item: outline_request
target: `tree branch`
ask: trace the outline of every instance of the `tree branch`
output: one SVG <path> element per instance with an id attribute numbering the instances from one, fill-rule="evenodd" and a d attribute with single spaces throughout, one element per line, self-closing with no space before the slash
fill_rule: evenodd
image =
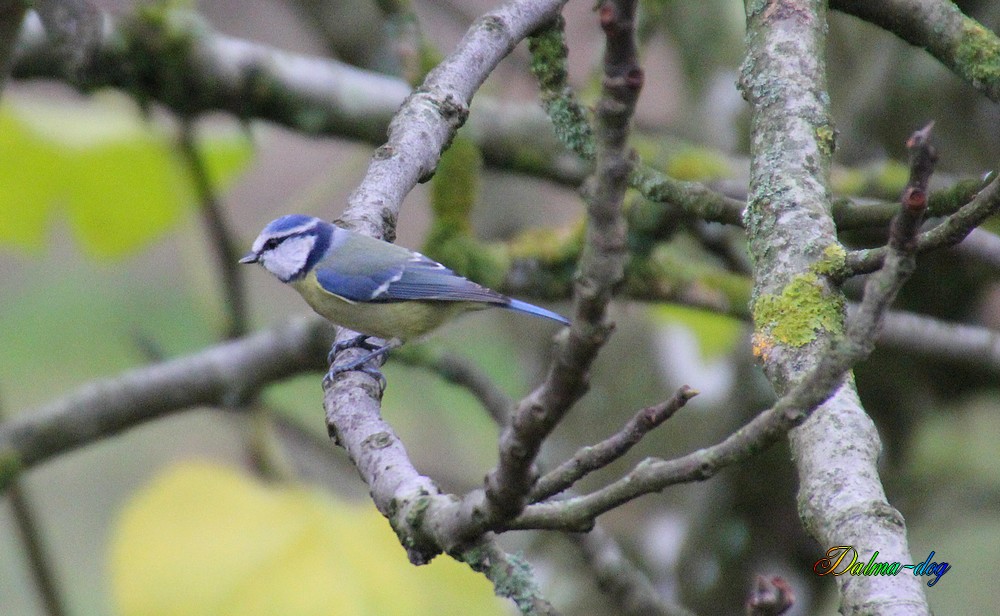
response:
<path id="1" fill-rule="evenodd" d="M 910 44 L 925 49 L 950 70 L 995 102 L 1000 102 L 1000 75 L 995 65 L 1000 58 L 1000 39 L 977 21 L 964 15 L 955 3 L 945 0 L 883 0 L 876 2 L 865 0 L 830 0 L 830 7 L 865 20 L 891 32 Z"/>
<path id="2" fill-rule="evenodd" d="M 415 367 L 420 367 L 433 371 L 441 378 L 464 388 L 477 398 L 497 425 L 502 426 L 508 423 L 514 407 L 514 401 L 486 374 L 475 365 L 454 354 L 432 350 L 426 346 L 413 346 L 407 345 L 395 352 L 394 359 Z"/>
<path id="3" fill-rule="evenodd" d="M 223 295 L 223 304 L 228 311 L 228 321 L 224 337 L 231 339 L 244 335 L 248 330 L 247 303 L 242 270 L 238 270 L 238 260 L 240 256 L 235 235 L 228 222 L 216 194 L 203 159 L 197 147 L 194 120 L 185 117 L 180 128 L 179 148 L 186 164 L 200 204 L 200 210 L 208 235 L 209 249 L 215 257 L 215 268 L 222 281 Z"/>
<path id="4" fill-rule="evenodd" d="M 678 605 L 668 603 L 661 598 L 647 577 L 641 573 L 622 551 L 616 541 L 598 524 L 590 532 L 569 534 L 568 538 L 578 547 L 599 585 L 613 600 L 620 613 L 632 616 L 693 616 L 691 612 Z"/>
<path id="5" fill-rule="evenodd" d="M 830 115 L 825 62 L 826 3 L 821 0 L 747 3 L 747 48 L 739 86 L 752 107 L 751 175 L 749 204 L 745 218 L 755 265 L 754 343 L 767 375 L 781 397 L 773 409 L 751 422 L 750 429 L 778 409 L 785 418 L 771 418 L 779 427 L 801 426 L 788 433 L 800 482 L 798 503 L 805 527 L 821 545 L 852 545 L 862 551 L 877 551 L 889 561 L 911 562 L 902 516 L 886 500 L 876 469 L 880 447 L 877 431 L 859 402 L 852 380 L 842 383 L 843 373 L 872 349 L 881 316 L 912 268 L 913 254 L 894 240 L 884 267 L 867 282 L 864 299 L 842 342 L 836 342 L 843 330 L 844 294 L 823 271 L 831 256 L 842 252 L 829 211 L 829 167 L 836 136 Z M 854 578 L 848 583 L 838 579 L 844 613 L 876 611 L 917 614 L 929 612 L 920 581 L 907 575 L 891 578 Z M 808 422 L 801 421 L 816 407 Z"/>
<path id="6" fill-rule="evenodd" d="M 543 501 L 571 487 L 580 479 L 591 472 L 603 468 L 624 455 L 648 433 L 670 418 L 692 398 L 699 392 L 683 386 L 668 400 L 660 404 L 643 409 L 630 419 L 620 431 L 596 445 L 581 448 L 572 457 L 541 477 L 530 492 L 529 501 L 533 503 Z"/>
<path id="7" fill-rule="evenodd" d="M 452 53 L 428 75 L 423 84 L 408 98 L 390 125 L 388 142 L 376 150 L 364 179 L 352 196 L 342 219 L 350 227 L 376 237 L 393 238 L 396 219 L 404 197 L 419 182 L 429 179 L 441 153 L 465 120 L 472 95 L 498 63 L 523 38 L 558 15 L 564 0 L 517 0 L 507 3 L 478 19 Z M 342 375 L 329 384 L 324 400 L 329 431 L 346 450 L 369 487 L 375 505 L 390 520 L 415 563 L 425 562 L 444 549 L 453 551 L 466 539 L 453 532 L 456 520 L 450 499 L 441 495 L 432 481 L 415 470 L 393 429 L 379 417 L 378 384 L 367 375 L 355 372 Z"/>
<path id="8" fill-rule="evenodd" d="M 959 243 L 974 229 L 1000 210 L 1000 181 L 995 179 L 969 203 L 931 229 L 919 235 L 916 239 L 916 251 L 923 252 L 934 250 Z M 870 249 L 853 251 L 846 256 L 846 271 L 851 275 L 871 272 L 881 266 L 887 254 L 887 247 L 881 247 Z"/>
<path id="9" fill-rule="evenodd" d="M 332 59 L 295 54 L 217 32 L 191 14 L 177 9 L 166 13 L 171 18 L 153 20 L 140 14 L 116 19 L 103 13 L 102 28 L 90 54 L 79 69 L 53 47 L 35 14 L 29 13 L 14 55 L 13 75 L 18 78 L 60 78 L 87 93 L 106 86 L 122 89 L 142 101 L 156 101 L 184 116 L 221 109 L 239 118 L 267 120 L 307 134 L 331 135 L 374 143 L 384 143 L 388 124 L 412 90 L 402 79 L 356 68 Z M 589 166 L 565 151 L 553 133 L 547 117 L 536 105 L 506 103 L 485 97 L 478 99 L 467 130 L 480 147 L 488 164 L 576 185 L 585 177 Z M 164 47 L 175 51 L 168 63 L 162 55 Z M 175 50 L 172 36 L 187 42 Z"/>
<path id="10" fill-rule="evenodd" d="M 546 380 L 517 406 L 512 422 L 501 433 L 498 465 L 487 476 L 485 489 L 468 494 L 461 505 L 467 522 L 459 531 L 462 536 L 474 536 L 515 516 L 523 509 L 529 492 L 536 478 L 534 464 L 542 443 L 568 410 L 586 392 L 588 368 L 611 331 L 606 312 L 612 289 L 623 277 L 626 252 L 625 225 L 621 207 L 631 165 L 627 143 L 628 128 L 643 77 L 637 61 L 634 37 L 634 2 L 603 2 L 598 8 L 601 25 L 606 34 L 605 69 L 601 100 L 596 110 L 596 172 L 585 190 L 589 219 L 586 242 L 575 287 L 573 325 L 567 335 L 561 335 Z"/>
<path id="11" fill-rule="evenodd" d="M 267 384 L 302 372 L 321 369 L 331 339 L 332 327 L 318 317 L 296 319 L 273 329 L 209 348 L 193 355 L 130 371 L 115 377 L 94 381 L 63 397 L 36 409 L 23 412 L 0 426 L 0 490 L 17 473 L 65 452 L 179 410 L 196 406 L 231 406 L 249 398 Z"/>

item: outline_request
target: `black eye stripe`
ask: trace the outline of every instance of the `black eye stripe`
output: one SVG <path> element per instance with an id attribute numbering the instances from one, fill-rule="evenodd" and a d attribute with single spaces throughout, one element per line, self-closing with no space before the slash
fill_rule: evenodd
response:
<path id="1" fill-rule="evenodd" d="M 270 238 L 263 244 L 262 250 L 271 250 L 279 245 L 279 241 L 275 238 Z"/>

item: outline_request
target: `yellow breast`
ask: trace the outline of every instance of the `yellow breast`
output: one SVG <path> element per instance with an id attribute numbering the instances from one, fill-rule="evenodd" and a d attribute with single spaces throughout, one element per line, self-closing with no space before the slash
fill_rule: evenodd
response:
<path id="1" fill-rule="evenodd" d="M 326 291 L 319 285 L 314 273 L 310 273 L 301 279 L 290 283 L 317 313 L 334 323 L 362 333 L 386 339 L 397 338 L 404 341 L 417 337 L 429 332 L 460 312 L 481 308 L 486 306 L 466 302 L 410 301 L 375 303 L 351 302 Z"/>

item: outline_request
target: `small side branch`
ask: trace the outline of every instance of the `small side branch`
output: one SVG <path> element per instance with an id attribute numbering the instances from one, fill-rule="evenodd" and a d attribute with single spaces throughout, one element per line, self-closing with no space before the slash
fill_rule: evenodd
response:
<path id="1" fill-rule="evenodd" d="M 502 426 L 508 424 L 515 402 L 486 374 L 473 363 L 453 354 L 433 351 L 425 347 L 415 346 L 404 346 L 394 354 L 394 359 L 415 367 L 425 368 L 438 374 L 442 379 L 464 388 L 477 398 L 487 411 L 496 424 Z"/>
<path id="2" fill-rule="evenodd" d="M 670 418 L 691 399 L 699 393 L 684 385 L 668 400 L 660 404 L 642 409 L 626 423 L 622 430 L 603 441 L 595 445 L 582 448 L 568 460 L 541 477 L 531 492 L 529 498 L 530 502 L 540 502 L 571 487 L 580 479 L 590 473 L 606 466 L 624 455 L 647 434 Z"/>
<path id="3" fill-rule="evenodd" d="M 632 616 L 694 616 L 691 612 L 680 606 L 666 602 L 659 595 L 647 577 L 628 559 L 614 539 L 598 524 L 590 532 L 568 535 L 569 539 L 576 544 L 594 575 L 600 587 L 613 599 L 621 614 Z"/>
<path id="4" fill-rule="evenodd" d="M 212 184 L 203 158 L 198 150 L 196 141 L 194 121 L 189 118 L 183 118 L 180 130 L 179 147 L 190 174 L 200 205 L 200 209 L 208 235 L 210 249 L 215 257 L 216 269 L 223 283 L 223 305 L 228 309 L 228 321 L 224 337 L 231 339 L 244 335 L 248 328 L 246 293 L 241 270 L 237 270 L 240 255 L 235 234 L 230 227 Z"/>
<path id="5" fill-rule="evenodd" d="M 1000 211 L 1000 182 L 996 178 L 969 203 L 931 229 L 915 237 L 915 252 L 921 253 L 957 244 L 988 218 Z M 851 275 L 868 273 L 877 269 L 885 263 L 889 250 L 888 246 L 870 249 L 853 251 L 847 255 L 846 268 Z"/>

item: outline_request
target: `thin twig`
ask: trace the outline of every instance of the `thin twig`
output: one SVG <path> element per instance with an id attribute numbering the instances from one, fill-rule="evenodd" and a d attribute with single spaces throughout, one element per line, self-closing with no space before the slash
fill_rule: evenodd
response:
<path id="1" fill-rule="evenodd" d="M 200 209 L 208 235 L 210 250 L 215 257 L 215 268 L 223 282 L 223 294 L 222 303 L 228 311 L 228 321 L 224 337 L 231 339 L 244 335 L 248 329 L 246 293 L 243 278 L 243 271 L 238 269 L 237 262 L 240 256 L 237 238 L 227 221 L 196 143 L 194 122 L 189 118 L 182 118 L 178 144 L 190 174 L 200 205 Z"/>
<path id="2" fill-rule="evenodd" d="M 670 418 L 692 398 L 699 393 L 683 385 L 668 401 L 641 410 L 627 422 L 621 430 L 600 443 L 582 448 L 569 459 L 541 477 L 535 485 L 529 496 L 530 503 L 540 502 L 571 487 L 580 479 L 591 472 L 603 468 L 624 455 L 648 433 Z"/>
<path id="3" fill-rule="evenodd" d="M 36 522 L 36 516 L 29 502 L 21 481 L 16 480 L 8 487 L 7 494 L 11 508 L 13 523 L 24 546 L 29 570 L 47 616 L 61 616 L 69 613 L 59 589 L 54 571 L 50 564 L 51 558 L 43 544 L 40 530 Z"/>
<path id="4" fill-rule="evenodd" d="M 13 525 L 24 546 L 28 567 L 46 614 L 50 616 L 61 616 L 68 613 L 55 574 L 51 565 L 51 557 L 46 551 L 41 531 L 36 521 L 36 515 L 30 503 L 22 481 L 15 478 L 9 485 L 6 493 L 11 510 Z M 5 417 L 2 407 L 0 407 L 0 420 Z M 0 494 L 4 493 L 0 485 Z"/>
<path id="5" fill-rule="evenodd" d="M 598 523 L 590 532 L 568 534 L 567 536 L 579 549 L 601 588 L 614 600 L 618 613 L 637 616 L 693 616 L 691 612 L 680 606 L 664 601 L 648 579 L 625 555 L 618 544 Z"/>
<path id="6" fill-rule="evenodd" d="M 938 249 L 959 243 L 974 229 L 1000 210 L 1000 178 L 994 180 L 970 202 L 936 226 L 916 237 L 916 251 L 920 253 Z M 861 274 L 873 271 L 882 265 L 886 257 L 888 249 L 884 247 L 853 251 L 847 255 L 846 268 L 850 274 Z"/>

